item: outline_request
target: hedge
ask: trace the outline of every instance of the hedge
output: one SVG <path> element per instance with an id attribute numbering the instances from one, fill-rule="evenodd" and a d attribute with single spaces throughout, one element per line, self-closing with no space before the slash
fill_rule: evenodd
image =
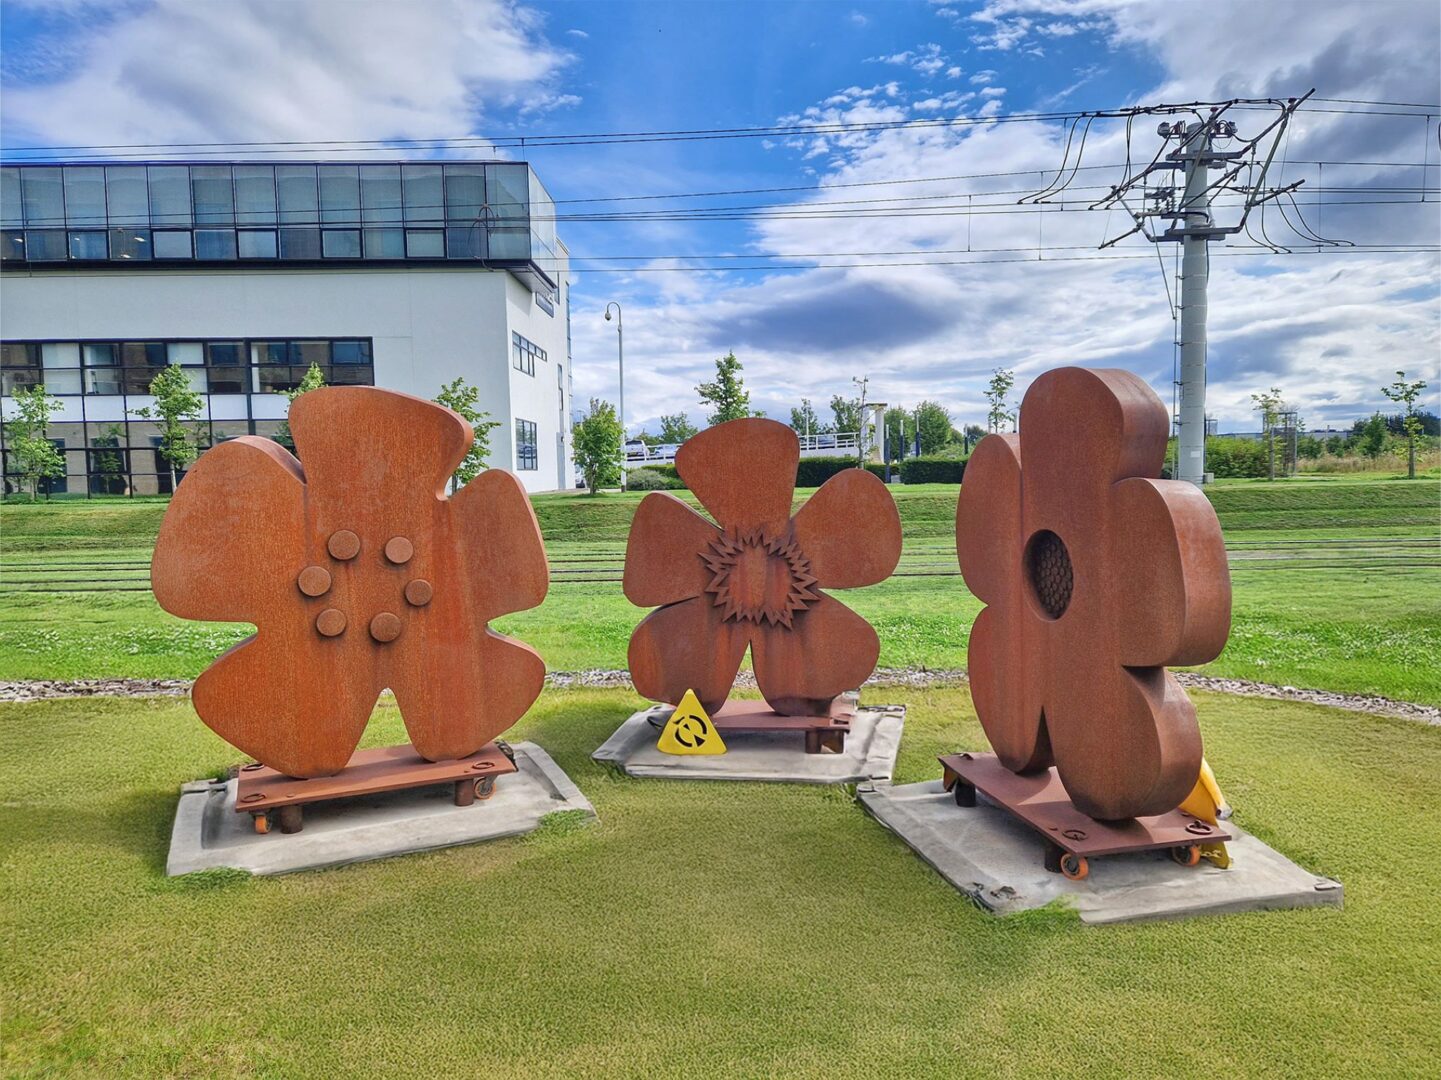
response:
<path id="1" fill-rule="evenodd" d="M 904 459 L 900 463 L 901 483 L 906 484 L 921 484 L 930 483 L 961 484 L 966 461 L 958 459 L 921 456 Z"/>

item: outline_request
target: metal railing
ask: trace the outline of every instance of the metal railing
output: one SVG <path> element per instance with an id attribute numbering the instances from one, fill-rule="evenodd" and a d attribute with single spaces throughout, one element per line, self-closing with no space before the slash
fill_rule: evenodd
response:
<path id="1" fill-rule="evenodd" d="M 841 432 L 805 435 L 799 435 L 800 451 L 803 456 L 822 456 L 827 455 L 846 456 L 859 453 L 859 432 Z M 634 441 L 627 444 L 625 457 L 627 465 L 639 466 L 673 463 L 680 444 L 662 444 L 650 446 L 642 442 Z"/>

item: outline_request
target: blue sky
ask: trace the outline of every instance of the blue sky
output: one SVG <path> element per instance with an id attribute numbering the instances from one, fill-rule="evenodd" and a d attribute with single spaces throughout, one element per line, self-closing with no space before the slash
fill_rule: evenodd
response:
<path id="1" fill-rule="evenodd" d="M 1321 97 L 1433 103 L 1441 77 L 1437 6 L 1430 2 L 1127 3 L 1122 0 L 991 0 L 985 3 L 632 3 L 356 2 L 106 3 L 6 0 L 0 137 L 5 145 L 542 135 L 984 117 L 1235 96 L 1290 96 L 1316 86 Z M 906 404 L 937 398 L 963 423 L 984 418 L 980 391 L 994 366 L 1016 369 L 1019 393 L 1040 370 L 1065 362 L 1133 368 L 1171 400 L 1172 329 L 1165 288 L 1172 256 L 1136 239 L 1115 250 L 1138 258 L 1102 263 L 1084 257 L 1125 218 L 1094 213 L 902 215 L 928 203 L 1014 210 L 1016 195 L 1060 163 L 1067 125 L 1059 122 L 855 132 L 844 137 L 747 138 L 538 148 L 524 152 L 558 201 L 781 187 L 801 190 L 651 202 L 561 202 L 562 214 L 765 204 L 736 221 L 562 221 L 560 231 L 575 257 L 572 296 L 578 394 L 615 396 L 614 331 L 599 316 L 610 299 L 625 305 L 628 415 L 633 430 L 667 411 L 704 415 L 693 389 L 727 348 L 741 356 L 756 405 L 781 418 L 804 396 L 823 404 L 868 374 L 871 396 Z M 1212 271 L 1210 404 L 1225 430 L 1253 427 L 1249 393 L 1277 384 L 1316 427 L 1347 422 L 1385 404 L 1378 390 L 1400 366 L 1438 385 L 1440 261 L 1434 252 L 1232 257 L 1218 248 Z M 1323 187 L 1438 187 L 1435 119 L 1312 112 L 1298 121 L 1285 148 L 1285 178 Z M 1371 243 L 1436 243 L 1437 197 L 1385 195 L 1388 205 L 1337 205 L 1378 195 L 1299 195 L 1320 230 Z M 1047 258 L 989 255 L 985 265 L 900 265 L 948 256 L 852 256 L 840 253 L 1037 247 Z M 1119 124 L 1092 129 L 1086 163 L 1119 164 L 1126 148 Z M 1149 157 L 1158 145 L 1154 120 L 1136 126 L 1133 151 Z M 1419 162 L 1432 167 L 1303 165 L 1312 161 Z M 1034 170 L 1034 178 L 924 180 Z M 814 204 L 877 197 L 895 202 L 846 203 L 819 217 Z M 724 270 L 770 262 L 803 267 L 784 271 Z M 1104 188 L 1113 174 L 1096 170 L 1083 181 Z M 1272 212 L 1268 235 L 1292 235 Z"/>

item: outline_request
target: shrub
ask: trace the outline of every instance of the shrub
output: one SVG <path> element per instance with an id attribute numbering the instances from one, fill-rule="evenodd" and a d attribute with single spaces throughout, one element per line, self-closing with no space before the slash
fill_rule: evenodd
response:
<path id="1" fill-rule="evenodd" d="M 857 459 L 852 456 L 802 457 L 798 463 L 796 483 L 798 487 L 817 487 L 836 474 L 847 469 L 857 467 Z"/>
<path id="2" fill-rule="evenodd" d="M 637 491 L 675 490 L 683 488 L 683 484 L 677 479 L 666 476 L 657 470 L 644 468 L 628 471 L 626 481 L 626 490 Z"/>
<path id="3" fill-rule="evenodd" d="M 907 458 L 900 463 L 901 475 L 901 483 L 908 484 L 940 483 L 947 484 L 961 484 L 965 465 L 965 460 L 927 456 Z"/>
<path id="4" fill-rule="evenodd" d="M 1218 478 L 1265 478 L 1268 474 L 1267 451 L 1265 441 L 1235 438 L 1214 437 L 1206 440 L 1206 469 Z M 1280 450 L 1278 446 L 1277 453 L 1279 471 Z"/>

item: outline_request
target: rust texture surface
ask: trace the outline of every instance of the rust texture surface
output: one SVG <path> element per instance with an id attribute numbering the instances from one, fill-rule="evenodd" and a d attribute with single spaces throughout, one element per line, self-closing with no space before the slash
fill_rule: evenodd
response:
<path id="1" fill-rule="evenodd" d="M 191 697 L 202 720 L 228 742 L 280 773 L 299 778 L 334 774 L 350 760 L 381 689 L 392 689 L 414 748 L 433 761 L 467 757 L 511 726 L 536 699 L 545 667 L 533 648 L 489 630 L 490 619 L 539 605 L 548 588 L 548 568 L 538 525 L 520 481 L 499 469 L 484 472 L 452 496 L 445 493 L 451 475 L 472 442 L 472 427 L 452 411 L 410 395 L 368 387 L 332 387 L 305 393 L 290 406 L 290 425 L 300 461 L 271 439 L 242 437 L 208 450 L 185 477 L 164 517 L 152 563 L 152 588 L 163 609 L 182 618 L 254 623 L 258 632 L 224 654 L 196 680 Z"/>
<path id="2" fill-rule="evenodd" d="M 748 646 L 758 684 L 767 703 L 779 714 L 825 716 L 836 696 L 859 686 L 875 668 L 880 644 L 870 623 L 821 590 L 871 585 L 886 579 L 898 563 L 902 533 L 895 502 L 881 480 L 860 468 L 834 475 L 792 516 L 799 447 L 796 433 L 779 422 L 759 418 L 736 420 L 707 429 L 684 444 L 676 455 L 676 471 L 715 521 L 711 521 L 671 494 L 654 492 L 640 503 L 629 534 L 624 575 L 624 593 L 636 606 L 659 606 L 636 627 L 629 645 L 629 667 L 636 691 L 653 700 L 675 704 L 690 687 L 713 716 L 726 701 Z"/>
<path id="3" fill-rule="evenodd" d="M 991 754 L 957 754 L 939 758 L 945 770 L 945 785 L 949 790 L 956 780 L 968 783 L 1027 823 L 1062 849 L 1083 856 L 1101 856 L 1126 852 L 1219 843 L 1233 838 L 1224 825 L 1212 825 L 1175 809 L 1165 813 L 1113 821 L 1100 821 L 1081 813 L 1074 805 L 1053 768 L 1030 774 L 1013 773 Z"/>
<path id="4" fill-rule="evenodd" d="M 1019 435 L 987 435 L 968 462 L 957 511 L 957 551 L 966 586 L 986 605 L 971 628 L 968 663 L 976 712 L 1002 764 L 1018 773 L 1055 767 L 1075 806 L 1096 819 L 1119 819 L 1172 811 L 1191 790 L 1199 775 L 1202 747 L 1194 707 L 1165 665 L 1201 664 L 1218 656 L 1229 633 L 1231 596 L 1223 539 L 1215 513 L 1201 491 L 1186 482 L 1159 480 L 1170 422 L 1162 402 L 1141 379 L 1125 371 L 1059 368 L 1039 376 L 1022 400 Z"/>
<path id="5" fill-rule="evenodd" d="M 463 758 L 433 762 L 422 757 L 409 745 L 392 746 L 355 752 L 342 772 L 334 775 L 307 779 L 291 777 L 262 764 L 246 765 L 239 771 L 235 811 L 242 812 L 268 810 L 287 804 L 293 805 L 453 782 L 460 780 L 500 776 L 517 771 L 515 764 L 499 747 L 492 743 Z"/>

